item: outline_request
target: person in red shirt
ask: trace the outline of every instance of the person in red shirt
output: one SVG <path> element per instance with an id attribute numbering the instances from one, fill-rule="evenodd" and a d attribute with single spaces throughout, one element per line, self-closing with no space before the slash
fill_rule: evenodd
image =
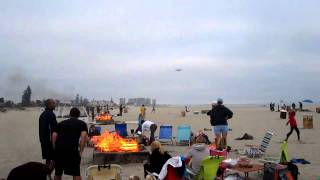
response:
<path id="1" fill-rule="evenodd" d="M 286 142 L 291 134 L 292 134 L 293 130 L 295 130 L 297 134 L 298 140 L 299 142 L 300 140 L 300 134 L 299 130 L 297 126 L 297 123 L 295 117 L 296 112 L 290 108 L 288 110 L 289 117 L 287 118 L 289 119 L 287 123 L 286 124 L 286 125 L 290 124 L 290 132 L 288 133 L 286 138 L 285 140 Z"/>

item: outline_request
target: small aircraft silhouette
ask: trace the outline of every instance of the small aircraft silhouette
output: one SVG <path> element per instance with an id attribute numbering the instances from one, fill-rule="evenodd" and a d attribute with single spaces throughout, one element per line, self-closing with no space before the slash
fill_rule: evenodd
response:
<path id="1" fill-rule="evenodd" d="M 175 71 L 179 72 L 183 70 L 179 68 L 175 70 Z"/>

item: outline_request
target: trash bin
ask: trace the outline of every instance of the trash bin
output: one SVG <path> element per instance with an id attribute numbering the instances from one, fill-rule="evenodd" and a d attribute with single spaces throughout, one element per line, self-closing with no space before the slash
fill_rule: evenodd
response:
<path id="1" fill-rule="evenodd" d="M 303 118 L 303 128 L 306 129 L 312 129 L 313 127 L 313 116 L 311 115 L 304 115 Z"/>
<path id="2" fill-rule="evenodd" d="M 287 113 L 288 112 L 284 110 L 280 110 L 280 118 L 282 119 L 286 119 Z"/>
<path id="3" fill-rule="evenodd" d="M 128 133 L 127 135 L 127 125 L 128 124 L 124 123 L 119 124 L 121 123 L 116 123 L 115 126 L 115 131 L 122 137 L 127 137 Z"/>

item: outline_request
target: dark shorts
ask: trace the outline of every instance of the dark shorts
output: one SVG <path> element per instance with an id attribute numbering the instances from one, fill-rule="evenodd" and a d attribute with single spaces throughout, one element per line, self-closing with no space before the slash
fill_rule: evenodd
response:
<path id="1" fill-rule="evenodd" d="M 78 152 L 66 153 L 67 152 L 59 153 L 57 152 L 56 156 L 55 167 L 55 175 L 60 176 L 63 174 L 74 176 L 80 176 L 80 166 L 81 158 L 79 152 L 77 151 Z"/>

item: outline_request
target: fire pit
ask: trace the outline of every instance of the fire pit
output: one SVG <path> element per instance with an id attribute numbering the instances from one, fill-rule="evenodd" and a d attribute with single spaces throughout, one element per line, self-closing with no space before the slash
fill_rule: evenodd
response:
<path id="1" fill-rule="evenodd" d="M 96 122 L 102 124 L 110 124 L 114 123 L 114 121 L 112 117 L 113 116 L 109 114 L 106 112 L 102 112 L 104 113 L 100 113 L 96 118 Z"/>
<path id="2" fill-rule="evenodd" d="M 141 150 L 141 148 L 136 139 L 132 138 L 122 138 L 118 133 L 105 131 L 101 136 L 96 136 L 91 139 L 94 145 L 95 151 L 94 149 L 93 160 L 95 164 L 115 163 L 118 164 L 136 163 L 140 163 L 148 159 L 149 155 L 149 152 L 145 150 Z"/>

